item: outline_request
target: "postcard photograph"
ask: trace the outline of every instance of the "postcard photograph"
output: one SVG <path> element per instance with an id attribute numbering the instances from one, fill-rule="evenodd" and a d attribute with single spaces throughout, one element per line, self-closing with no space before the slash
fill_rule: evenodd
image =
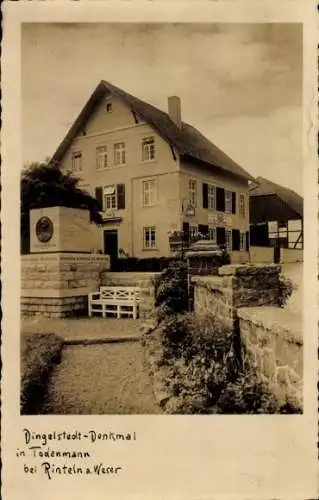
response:
<path id="1" fill-rule="evenodd" d="M 106 23 L 88 24 L 66 23 L 24 23 L 21 29 L 22 154 L 21 193 L 21 415 L 152 415 L 303 414 L 303 265 L 304 237 L 302 127 L 303 29 L 300 23 Z"/>

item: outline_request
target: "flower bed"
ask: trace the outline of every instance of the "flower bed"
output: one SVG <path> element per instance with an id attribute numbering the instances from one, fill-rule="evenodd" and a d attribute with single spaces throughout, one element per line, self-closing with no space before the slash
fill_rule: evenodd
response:
<path id="1" fill-rule="evenodd" d="M 63 349 L 63 339 L 54 334 L 23 334 L 21 340 L 21 396 L 20 400 L 21 414 L 37 414 L 40 408 L 50 375 L 55 365 L 60 362 L 62 347 Z"/>

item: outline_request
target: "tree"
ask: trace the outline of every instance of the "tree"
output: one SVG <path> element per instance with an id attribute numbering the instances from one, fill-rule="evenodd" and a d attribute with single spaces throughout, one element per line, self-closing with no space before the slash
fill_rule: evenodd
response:
<path id="1" fill-rule="evenodd" d="M 73 208 L 82 208 L 90 211 L 90 221 L 98 225 L 102 223 L 102 219 L 97 200 L 78 186 L 80 179 L 69 172 L 63 172 L 58 165 L 48 160 L 42 163 L 32 163 L 23 169 L 21 177 L 21 249 L 22 253 L 29 253 L 30 228 L 29 223 L 29 213 L 31 209 L 57 206 L 61 206 Z"/>

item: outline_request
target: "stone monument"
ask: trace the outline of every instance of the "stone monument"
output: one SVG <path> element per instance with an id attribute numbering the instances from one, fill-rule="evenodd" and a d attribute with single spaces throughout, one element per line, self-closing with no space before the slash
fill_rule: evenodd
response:
<path id="1" fill-rule="evenodd" d="M 87 313 L 88 294 L 99 289 L 100 284 L 100 277 L 102 273 L 110 268 L 110 259 L 108 255 L 102 255 L 98 253 L 101 244 L 97 240 L 99 233 L 90 221 L 89 212 L 83 209 L 76 209 L 65 207 L 49 207 L 48 208 L 30 210 L 30 254 L 22 256 L 21 295 L 21 311 L 23 315 L 33 316 L 40 315 L 52 317 L 64 317 L 81 315 Z"/>

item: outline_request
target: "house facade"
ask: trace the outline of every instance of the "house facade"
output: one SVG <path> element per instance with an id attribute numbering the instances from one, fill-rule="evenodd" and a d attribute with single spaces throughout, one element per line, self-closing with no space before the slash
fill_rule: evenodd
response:
<path id="1" fill-rule="evenodd" d="M 270 181 L 262 177 L 257 177 L 257 185 L 251 186 L 250 191 L 250 246 L 277 246 L 282 248 L 299 250 L 303 250 L 303 201 L 302 197 L 293 191 Z"/>
<path id="2" fill-rule="evenodd" d="M 248 181 L 253 179 L 249 174 L 191 126 L 182 121 L 179 97 L 168 97 L 168 114 L 103 81 L 97 87 L 53 157 L 65 171 L 71 171 L 81 179 L 81 187 L 89 192 L 98 200 L 104 221 L 102 228 L 96 228 L 96 249 L 110 255 L 112 259 L 125 255 L 141 258 L 167 256 L 171 254 L 169 238 L 172 233 L 181 231 L 190 236 L 199 232 L 207 235 L 218 244 L 225 244 L 231 253 L 237 252 L 243 260 L 247 259 L 249 222 L 249 202 Z"/>

